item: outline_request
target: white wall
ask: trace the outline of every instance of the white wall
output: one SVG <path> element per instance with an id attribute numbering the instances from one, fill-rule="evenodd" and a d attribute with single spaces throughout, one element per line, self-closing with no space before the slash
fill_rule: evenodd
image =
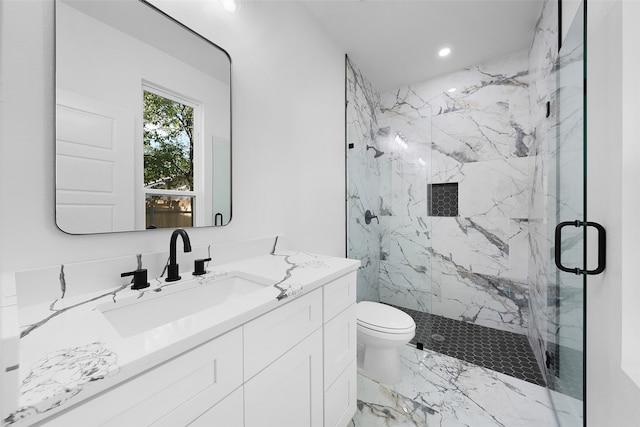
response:
<path id="1" fill-rule="evenodd" d="M 302 6 L 289 2 L 246 3 L 234 16 L 224 12 L 217 2 L 156 1 L 159 7 L 228 51 L 232 59 L 233 177 L 233 218 L 229 226 L 218 229 L 207 228 L 190 230 L 191 242 L 196 245 L 286 234 L 292 248 L 332 255 L 344 255 L 345 228 L 344 201 L 344 53 L 327 38 Z M 82 236 L 66 235 L 56 228 L 54 216 L 54 160 L 53 1 L 1 1 L 2 98 L 0 120 L 0 173 L 2 222 L 0 226 L 0 249 L 1 271 L 9 271 L 167 249 L 171 230 Z"/>
<path id="2" fill-rule="evenodd" d="M 571 27 L 571 25 L 580 7 L 584 0 L 562 0 L 562 10 L 561 21 L 562 40 L 563 44 L 566 38 Z"/>
<path id="3" fill-rule="evenodd" d="M 622 319 L 623 304 L 634 306 L 637 313 L 640 301 L 631 299 L 623 293 L 623 286 L 638 286 L 637 271 L 638 255 L 637 240 L 630 243 L 625 236 L 637 236 L 638 182 L 623 181 L 623 145 L 638 144 L 640 133 L 622 122 L 628 119 L 637 124 L 638 116 L 631 117 L 627 114 L 637 110 L 638 94 L 631 91 L 630 82 L 637 88 L 638 42 L 636 28 L 640 19 L 640 5 L 634 2 L 620 1 L 615 2 L 588 0 L 587 76 L 588 82 L 587 98 L 588 219 L 600 223 L 607 229 L 607 269 L 602 275 L 588 277 L 587 293 L 587 425 L 591 427 L 636 427 L 640 418 L 640 390 L 621 369 L 621 355 L 623 329 L 633 328 L 636 344 L 638 340 L 638 324 L 630 324 L 631 318 Z M 630 207 L 628 197 L 621 189 L 626 189 L 632 187 L 634 205 Z M 639 162 L 635 158 L 624 158 L 625 172 L 629 171 L 628 166 Z M 631 217 L 632 223 L 622 223 L 624 217 Z M 635 110 L 628 110 L 633 103 Z M 629 260 L 630 264 L 623 264 L 624 260 Z"/>
<path id="4" fill-rule="evenodd" d="M 640 44 L 640 2 L 624 3 L 623 24 L 623 45 L 622 49 L 623 63 L 623 87 L 622 100 L 623 104 L 622 155 L 622 226 L 625 231 L 622 237 L 622 340 L 622 367 L 640 388 L 640 339 L 638 339 L 638 329 L 640 325 L 640 311 L 638 307 L 640 300 L 640 289 L 637 268 L 640 251 L 638 244 L 640 240 L 640 228 L 637 224 L 640 207 L 640 192 L 637 187 L 640 182 L 640 121 L 640 96 L 640 56 L 637 51 Z"/>

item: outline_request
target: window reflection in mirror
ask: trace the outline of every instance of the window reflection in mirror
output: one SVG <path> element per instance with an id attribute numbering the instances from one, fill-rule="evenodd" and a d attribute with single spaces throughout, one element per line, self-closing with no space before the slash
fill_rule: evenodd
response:
<path id="1" fill-rule="evenodd" d="M 178 191 L 193 191 L 193 159 L 194 137 L 193 126 L 194 108 L 184 104 L 151 92 L 144 91 L 143 137 L 144 149 L 144 177 L 145 189 L 162 189 Z"/>
<path id="2" fill-rule="evenodd" d="M 194 184 L 203 180 L 194 178 L 194 164 L 200 161 L 195 154 L 203 151 L 195 149 L 196 145 L 200 145 L 201 141 L 196 141 L 196 134 L 194 130 L 194 118 L 199 107 L 191 105 L 174 97 L 152 92 L 151 87 L 143 91 L 143 143 L 144 161 L 143 172 L 145 211 L 145 223 L 147 229 L 164 228 L 189 227 L 194 225 L 194 213 L 193 206 L 198 192 Z"/>

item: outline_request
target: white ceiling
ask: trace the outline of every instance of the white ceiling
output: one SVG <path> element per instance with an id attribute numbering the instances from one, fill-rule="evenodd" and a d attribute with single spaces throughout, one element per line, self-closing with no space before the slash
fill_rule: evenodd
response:
<path id="1" fill-rule="evenodd" d="M 359 0 L 316 0 L 304 2 L 308 9 L 337 44 L 342 47 L 378 91 L 383 92 L 421 81 L 510 53 L 530 48 L 535 26 L 542 8 L 542 0 Z M 440 58 L 437 53 L 444 46 L 452 48 L 452 52 L 447 58 Z"/>

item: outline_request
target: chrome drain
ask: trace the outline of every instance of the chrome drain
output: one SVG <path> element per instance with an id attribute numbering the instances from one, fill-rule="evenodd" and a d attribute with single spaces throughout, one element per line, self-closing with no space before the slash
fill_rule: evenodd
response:
<path id="1" fill-rule="evenodd" d="M 432 334 L 431 337 L 434 341 L 441 342 L 445 341 L 445 337 L 439 334 Z"/>

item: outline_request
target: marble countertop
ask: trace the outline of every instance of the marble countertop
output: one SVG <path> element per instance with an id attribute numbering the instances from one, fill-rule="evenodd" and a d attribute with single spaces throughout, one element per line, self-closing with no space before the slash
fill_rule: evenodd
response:
<path id="1" fill-rule="evenodd" d="M 7 311 L 3 315 L 3 322 L 17 324 L 6 316 L 17 315 L 18 329 L 13 337 L 18 337 L 19 363 L 1 367 L 4 371 L 17 370 L 19 379 L 17 404 L 3 420 L 3 425 L 30 425 L 207 341 L 358 268 L 360 261 L 294 252 L 285 252 L 261 256 L 208 268 L 207 274 L 195 278 L 189 272 L 183 273 L 181 281 L 168 283 L 161 279 L 150 279 L 150 287 L 139 291 L 131 290 L 128 284 L 65 298 L 63 294 L 55 300 Z M 105 304 L 132 299 L 147 301 L 159 294 L 170 294 L 192 285 L 209 286 L 238 273 L 258 278 L 266 284 L 264 288 L 129 336 L 122 336 L 99 309 Z M 11 333 L 3 326 L 3 341 Z"/>

